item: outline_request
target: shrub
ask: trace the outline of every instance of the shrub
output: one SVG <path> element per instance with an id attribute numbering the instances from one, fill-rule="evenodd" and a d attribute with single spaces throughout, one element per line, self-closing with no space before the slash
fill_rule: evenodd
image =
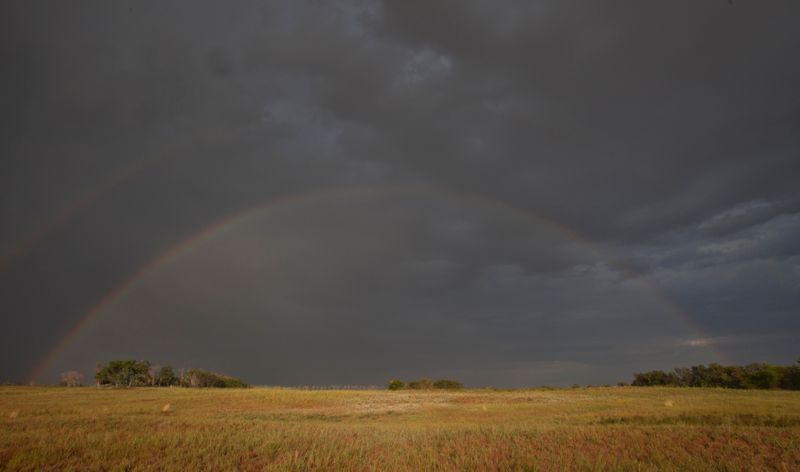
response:
<path id="1" fill-rule="evenodd" d="M 226 388 L 247 388 L 248 386 L 245 382 L 239 379 L 221 374 L 202 370 L 203 369 L 189 369 L 184 375 L 181 380 L 181 385 L 188 387 L 203 387 Z"/>
<path id="2" fill-rule="evenodd" d="M 422 378 L 420 379 L 411 381 L 406 385 L 410 389 L 463 389 L 464 385 L 460 382 L 455 380 L 444 379 L 436 380 L 435 383 L 432 379 L 426 378 Z"/>
<path id="3" fill-rule="evenodd" d="M 433 383 L 433 388 L 440 389 L 463 389 L 464 385 L 460 382 L 453 380 L 444 379 L 440 379 Z"/>
<path id="4" fill-rule="evenodd" d="M 433 386 L 433 380 L 428 378 L 422 378 L 418 380 L 420 388 L 423 389 L 431 389 Z"/>
<path id="5" fill-rule="evenodd" d="M 389 390 L 399 390 L 405 388 L 405 384 L 402 380 L 396 379 L 389 382 L 388 387 Z"/>
<path id="6" fill-rule="evenodd" d="M 423 378 L 418 380 L 412 381 L 408 383 L 408 388 L 413 389 L 431 389 L 433 386 L 433 381 L 427 378 Z"/>

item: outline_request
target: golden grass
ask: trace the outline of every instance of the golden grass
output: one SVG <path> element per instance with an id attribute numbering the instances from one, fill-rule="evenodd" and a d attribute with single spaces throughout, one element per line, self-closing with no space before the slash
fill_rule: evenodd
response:
<path id="1" fill-rule="evenodd" d="M 44 387 L 1 387 L 0 392 L 0 469 L 14 470 L 444 470 L 800 470 L 800 392 L 657 388 L 600 388 L 502 391 L 472 390 L 457 392 L 425 391 L 307 391 L 271 388 L 241 390 L 48 388 Z"/>

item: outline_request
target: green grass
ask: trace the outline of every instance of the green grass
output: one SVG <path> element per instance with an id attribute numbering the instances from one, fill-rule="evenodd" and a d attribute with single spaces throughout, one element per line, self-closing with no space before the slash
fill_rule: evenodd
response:
<path id="1" fill-rule="evenodd" d="M 430 391 L 308 391 L 266 388 L 240 390 L 51 388 L 45 387 L 1 387 L 0 392 L 0 469 L 10 470 L 521 470 L 800 470 L 800 392 L 628 387 L 505 391 L 473 390 L 454 392 Z"/>

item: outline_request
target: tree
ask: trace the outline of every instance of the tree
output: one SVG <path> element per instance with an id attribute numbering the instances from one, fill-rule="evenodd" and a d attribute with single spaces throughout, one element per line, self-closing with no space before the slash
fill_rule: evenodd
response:
<path id="1" fill-rule="evenodd" d="M 61 373 L 61 385 L 68 387 L 78 387 L 82 386 L 82 382 L 85 376 L 81 373 L 76 371 L 68 371 Z"/>
<path id="2" fill-rule="evenodd" d="M 781 378 L 783 375 L 783 368 L 779 366 L 773 366 L 766 364 L 753 363 L 745 367 L 746 378 L 745 379 L 745 388 L 762 389 L 775 389 L 779 387 Z"/>
<path id="3" fill-rule="evenodd" d="M 780 386 L 782 389 L 793 390 L 800 390 L 800 365 L 787 366 L 781 379 Z"/>
<path id="4" fill-rule="evenodd" d="M 228 388 L 247 388 L 248 386 L 245 382 L 239 379 L 221 374 L 207 371 L 200 369 L 188 369 L 181 380 L 181 384 L 188 387 L 205 387 Z"/>
<path id="5" fill-rule="evenodd" d="M 796 390 L 800 389 L 800 365 L 785 366 L 762 363 L 752 363 L 746 366 L 731 365 L 725 366 L 713 363 L 707 366 L 699 365 L 688 368 L 676 368 L 673 372 L 668 373 L 658 370 L 635 374 L 632 385 L 639 386 L 660 386 L 705 387 L 748 389 L 779 389 Z"/>
<path id="6" fill-rule="evenodd" d="M 179 385 L 180 381 L 178 377 L 175 373 L 173 368 L 167 365 L 160 368 L 157 373 L 155 379 L 155 385 L 164 387 L 167 386 L 174 386 Z"/>
<path id="7" fill-rule="evenodd" d="M 95 375 L 98 385 L 129 386 L 146 386 L 151 384 L 150 369 L 150 365 L 149 361 L 124 360 L 114 360 L 103 366 L 99 366 Z"/>
<path id="8" fill-rule="evenodd" d="M 95 377 L 98 386 L 106 385 L 134 387 L 139 386 L 175 386 L 180 385 L 188 387 L 210 387 L 247 388 L 248 384 L 239 379 L 225 375 L 198 369 L 190 369 L 185 372 L 181 370 L 180 378 L 176 375 L 174 369 L 170 366 L 157 367 L 152 365 L 149 361 L 123 360 L 114 360 L 105 365 L 97 364 Z"/>
<path id="9" fill-rule="evenodd" d="M 631 385 L 636 386 L 656 386 L 677 385 L 677 376 L 674 374 L 669 374 L 660 370 L 655 370 L 636 374 L 635 374 L 634 379 Z"/>
<path id="10" fill-rule="evenodd" d="M 396 379 L 389 382 L 388 387 L 389 390 L 399 390 L 405 388 L 405 384 L 402 380 Z"/>

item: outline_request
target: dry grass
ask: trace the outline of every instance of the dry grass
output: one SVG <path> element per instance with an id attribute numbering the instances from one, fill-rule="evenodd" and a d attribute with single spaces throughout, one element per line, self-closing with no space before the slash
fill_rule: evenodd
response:
<path id="1" fill-rule="evenodd" d="M 555 470 L 800 470 L 800 392 L 649 388 L 605 388 L 549 390 L 433 392 L 415 391 L 308 391 L 262 388 L 243 390 L 127 389 L 0 387 L 0 468 L 11 470 Z"/>

